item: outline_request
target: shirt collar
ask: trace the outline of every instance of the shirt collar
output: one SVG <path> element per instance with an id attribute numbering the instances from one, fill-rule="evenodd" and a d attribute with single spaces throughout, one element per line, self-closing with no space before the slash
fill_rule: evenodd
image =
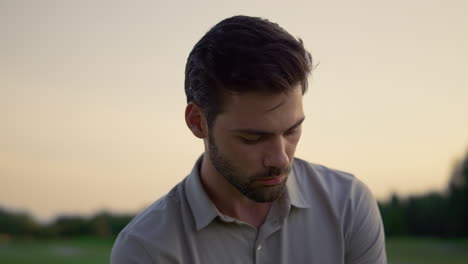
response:
<path id="1" fill-rule="evenodd" d="M 197 231 L 200 230 L 209 224 L 216 216 L 220 215 L 218 210 L 209 198 L 204 189 L 201 182 L 199 171 L 203 157 L 202 154 L 198 159 L 194 166 L 185 183 L 185 193 L 190 207 L 195 220 L 196 227 Z"/>
<path id="2" fill-rule="evenodd" d="M 305 197 L 303 191 L 304 191 L 301 187 L 300 183 L 301 177 L 304 177 L 303 172 L 300 171 L 301 167 L 297 165 L 299 164 L 298 163 L 296 159 L 293 162 L 293 167 L 286 184 L 287 188 L 288 199 L 289 199 L 291 205 L 300 208 L 308 208 L 310 207 L 310 203 L 308 201 Z"/>
<path id="3" fill-rule="evenodd" d="M 204 155 L 201 155 L 196 162 L 185 183 L 185 193 L 195 221 L 197 231 L 202 229 L 208 225 L 215 218 L 222 215 L 209 198 L 202 185 L 199 172 L 202 160 Z M 296 175 L 301 173 L 296 165 L 296 162 L 293 162 L 293 168 L 289 176 L 286 184 L 287 188 L 287 200 L 290 205 L 299 208 L 308 208 L 311 206 L 304 197 L 300 184 Z"/>

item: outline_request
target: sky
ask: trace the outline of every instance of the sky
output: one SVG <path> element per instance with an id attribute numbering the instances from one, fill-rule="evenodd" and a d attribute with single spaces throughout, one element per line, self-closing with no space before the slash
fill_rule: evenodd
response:
<path id="1" fill-rule="evenodd" d="M 393 193 L 405 196 L 445 190 L 453 166 L 468 150 L 468 30 L 467 2 L 462 0 L 364 1 L 162 1 L 26 1 L 0 0 L 0 206 L 27 211 L 41 219 L 49 219 L 59 214 L 92 214 L 100 210 L 119 212 L 138 212 L 165 194 L 189 173 L 195 161 L 203 151 L 202 141 L 194 137 L 185 125 L 184 69 L 187 57 L 193 46 L 213 25 L 225 18 L 239 14 L 263 17 L 277 23 L 295 36 L 301 38 L 317 64 L 309 79 L 309 90 L 303 98 L 306 118 L 296 156 L 312 162 L 352 173 L 367 184 L 378 199 L 385 200 Z"/>

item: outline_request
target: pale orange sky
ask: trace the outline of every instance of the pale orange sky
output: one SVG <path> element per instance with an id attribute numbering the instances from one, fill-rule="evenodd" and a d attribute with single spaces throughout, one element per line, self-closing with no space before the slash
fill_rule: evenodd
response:
<path id="1" fill-rule="evenodd" d="M 200 1 L 190 4 L 179 1 L 164 4 L 159 1 L 0 1 L 0 206 L 27 210 L 44 220 L 60 213 L 91 214 L 101 209 L 136 212 L 166 193 L 189 173 L 195 160 L 203 151 L 202 142 L 190 134 L 183 119 L 185 96 L 183 89 L 185 61 L 194 44 L 212 26 L 224 18 L 238 14 L 266 17 L 302 39 L 316 62 L 321 62 L 310 78 L 309 91 L 304 98 L 306 120 L 297 156 L 313 162 L 353 173 L 368 184 L 378 199 L 385 199 L 392 191 L 404 195 L 444 189 L 455 160 L 461 158 L 468 146 L 468 48 L 468 4 L 464 1 L 248 1 Z"/>

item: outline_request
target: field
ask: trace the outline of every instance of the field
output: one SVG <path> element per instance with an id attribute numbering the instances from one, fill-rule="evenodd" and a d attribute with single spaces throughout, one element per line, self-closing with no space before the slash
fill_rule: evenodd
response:
<path id="1" fill-rule="evenodd" d="M 409 238 L 393 238 L 387 240 L 387 252 L 389 264 L 459 264 L 468 264 L 468 239 L 460 240 L 423 239 Z"/>
<path id="2" fill-rule="evenodd" d="M 81 238 L 82 239 L 64 240 L 45 240 L 47 241 L 25 240 L 0 243 L 0 264 L 24 264 L 28 263 L 43 264 L 79 264 L 87 263 L 85 264 L 109 263 L 109 254 L 114 240 L 105 239 Z"/>
<path id="3" fill-rule="evenodd" d="M 101 263 L 109 263 L 109 253 L 112 246 L 113 240 L 109 239 L 101 239 L 81 238 L 83 239 L 40 241 L 27 240 L 7 242 L 0 242 L 0 263 L 5 264 L 41 263 L 54 264 L 62 263 L 73 264 L 84 263 L 88 264 Z M 429 239 L 403 238 L 393 238 L 387 240 L 387 252 L 390 264 L 468 264 L 468 240 L 451 240 Z"/>

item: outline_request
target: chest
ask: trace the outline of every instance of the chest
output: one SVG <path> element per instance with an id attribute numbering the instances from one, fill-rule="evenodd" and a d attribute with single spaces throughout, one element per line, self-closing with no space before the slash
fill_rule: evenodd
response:
<path id="1" fill-rule="evenodd" d="M 341 229 L 332 221 L 320 221 L 311 217 L 293 214 L 282 223 L 273 221 L 265 223 L 259 231 L 245 224 L 227 223 L 220 220 L 213 221 L 210 225 L 203 229 L 190 235 L 181 236 L 178 240 L 178 252 L 173 255 L 181 261 L 175 263 L 221 263 L 225 264 L 236 263 L 248 264 L 285 263 L 315 263 L 319 264 L 328 263 L 344 263 L 344 244 Z"/>

